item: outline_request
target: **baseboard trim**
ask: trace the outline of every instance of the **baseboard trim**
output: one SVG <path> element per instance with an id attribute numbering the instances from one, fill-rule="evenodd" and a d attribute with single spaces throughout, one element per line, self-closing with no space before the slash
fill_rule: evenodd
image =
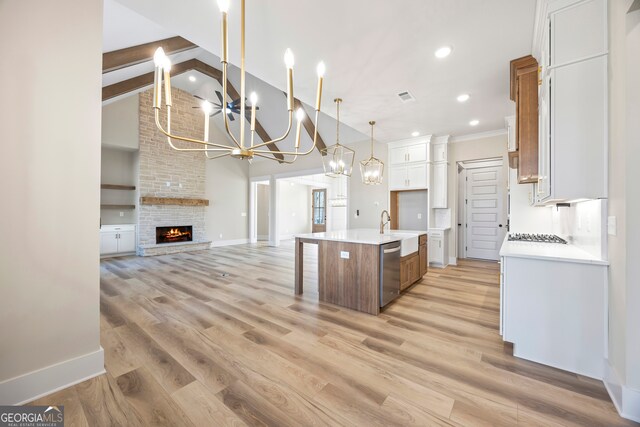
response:
<path id="1" fill-rule="evenodd" d="M 610 364 L 608 360 L 604 360 L 605 370 L 604 384 L 617 410 L 621 417 L 640 423 L 640 390 L 636 390 L 623 385 L 616 371 Z"/>
<path id="2" fill-rule="evenodd" d="M 224 240 L 214 241 L 211 243 L 211 247 L 220 247 L 236 245 L 248 244 L 251 241 L 248 239 L 237 239 L 233 240 Z"/>
<path id="3" fill-rule="evenodd" d="M 455 257 L 450 257 L 449 260 L 449 265 L 456 266 L 457 266 L 457 258 Z"/>
<path id="4" fill-rule="evenodd" d="M 97 351 L 71 359 L 16 377 L 0 382 L 0 405 L 20 405 L 24 404 L 105 373 L 104 364 L 104 351 L 101 346 Z"/>

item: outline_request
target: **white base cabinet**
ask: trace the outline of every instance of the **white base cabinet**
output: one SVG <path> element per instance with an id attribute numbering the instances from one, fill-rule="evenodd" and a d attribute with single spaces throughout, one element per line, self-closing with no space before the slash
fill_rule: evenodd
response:
<path id="1" fill-rule="evenodd" d="M 500 315 L 500 327 L 504 340 L 514 344 L 514 356 L 593 378 L 603 379 L 606 340 L 607 292 L 606 288 L 607 266 L 603 265 L 512 257 L 502 257 L 501 264 Z"/>
<path id="2" fill-rule="evenodd" d="M 428 246 L 428 250 L 429 264 L 438 267 L 446 267 L 448 264 L 448 229 L 429 229 Z"/>
<path id="3" fill-rule="evenodd" d="M 126 224 L 122 225 L 103 225 L 100 230 L 100 256 L 125 254 L 128 253 L 134 253 L 136 250 L 136 229 L 134 224 Z"/>

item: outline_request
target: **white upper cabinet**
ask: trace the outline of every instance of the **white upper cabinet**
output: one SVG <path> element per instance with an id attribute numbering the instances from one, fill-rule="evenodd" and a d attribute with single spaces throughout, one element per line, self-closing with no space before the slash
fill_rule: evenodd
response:
<path id="1" fill-rule="evenodd" d="M 541 47 L 538 53 L 543 67 L 539 92 L 539 178 L 534 190 L 536 204 L 544 204 L 581 199 L 607 198 L 607 153 L 608 147 L 607 124 L 607 67 L 606 0 L 556 0 L 550 4 L 549 14 L 546 18 Z"/>
<path id="2" fill-rule="evenodd" d="M 552 13 L 551 22 L 551 61 L 550 66 L 554 67 L 603 54 L 607 52 L 607 30 L 606 25 L 607 9 L 606 0 L 586 0 L 565 6 L 566 1 L 560 2 L 552 7 L 564 7 Z"/>
<path id="3" fill-rule="evenodd" d="M 429 144 L 431 136 L 421 138 L 395 142 L 389 144 L 389 158 L 391 166 L 389 169 L 389 187 L 390 191 L 417 189 L 425 189 L 429 187 L 428 176 L 428 172 Z"/>
<path id="4" fill-rule="evenodd" d="M 390 171 L 389 185 L 391 191 L 398 190 L 423 189 L 428 188 L 428 175 L 427 162 L 423 163 L 419 163 L 406 166 L 391 166 Z"/>
<path id="5" fill-rule="evenodd" d="M 390 161 L 392 165 L 397 165 L 416 162 L 426 162 L 427 158 L 428 146 L 426 142 L 422 142 L 416 144 L 403 146 L 391 147 L 390 150 Z"/>
<path id="6" fill-rule="evenodd" d="M 431 187 L 431 194 L 432 198 L 431 203 L 431 208 L 447 208 L 447 172 L 448 168 L 446 163 L 434 163 L 432 167 L 433 169 L 433 184 Z"/>

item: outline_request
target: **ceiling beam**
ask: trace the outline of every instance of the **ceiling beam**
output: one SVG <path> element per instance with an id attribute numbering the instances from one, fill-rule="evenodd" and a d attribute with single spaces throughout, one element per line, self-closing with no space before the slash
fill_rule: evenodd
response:
<path id="1" fill-rule="evenodd" d="M 187 50 L 197 48 L 197 45 L 179 36 L 126 48 L 109 52 L 103 53 L 103 73 L 109 72 L 146 62 L 151 60 L 158 47 L 162 47 L 167 55 L 178 53 Z"/>
<path id="2" fill-rule="evenodd" d="M 102 88 L 102 100 L 105 101 L 145 87 L 153 84 L 154 76 L 154 71 L 141 75 Z M 172 65 L 171 70 L 172 76 L 176 76 L 191 70 L 195 70 L 215 79 L 222 85 L 222 72 L 211 66 L 203 62 L 196 59 L 193 59 Z M 256 120 L 256 132 L 263 142 L 271 140 L 271 138 L 258 120 Z M 273 143 L 266 146 L 273 152 L 273 156 L 279 161 L 284 160 L 284 156 L 276 151 L 279 151 L 277 144 Z M 239 94 L 229 81 L 227 81 L 227 88 L 228 96 L 233 99 L 239 98 Z M 250 121 L 250 117 L 246 116 L 247 121 Z"/>
<path id="3" fill-rule="evenodd" d="M 154 76 L 154 72 L 148 73 L 131 78 L 102 88 L 102 101 L 104 101 L 145 87 L 153 84 Z M 192 59 L 171 66 L 172 77 L 194 69 L 197 65 L 198 60 Z"/>
<path id="4" fill-rule="evenodd" d="M 302 123 L 306 131 L 312 140 L 313 141 L 316 128 L 313 122 L 307 113 L 299 99 L 294 98 L 294 105 L 295 111 L 301 108 L 304 114 Z M 323 155 L 327 155 L 322 150 L 326 149 L 326 145 L 318 131 L 316 142 L 316 149 Z"/>

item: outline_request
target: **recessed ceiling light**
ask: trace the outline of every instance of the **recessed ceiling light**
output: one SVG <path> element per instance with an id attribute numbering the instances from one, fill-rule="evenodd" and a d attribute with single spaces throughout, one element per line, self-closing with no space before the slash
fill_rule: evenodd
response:
<path id="1" fill-rule="evenodd" d="M 457 101 L 463 103 L 469 100 L 470 96 L 467 94 L 462 94 L 457 97 Z"/>
<path id="2" fill-rule="evenodd" d="M 472 119 L 469 123 L 470 126 L 477 126 L 479 124 L 479 120 L 475 119 L 473 121 Z"/>
<path id="3" fill-rule="evenodd" d="M 420 132 L 416 131 L 415 131 L 411 133 L 412 137 L 416 137 L 420 135 Z"/>
<path id="4" fill-rule="evenodd" d="M 196 81 L 196 77 L 192 75 L 189 76 L 189 80 L 190 82 L 194 82 Z"/>
<path id="5" fill-rule="evenodd" d="M 444 46 L 435 51 L 435 56 L 438 58 L 444 58 L 448 56 L 452 51 L 452 48 L 449 46 Z"/>

